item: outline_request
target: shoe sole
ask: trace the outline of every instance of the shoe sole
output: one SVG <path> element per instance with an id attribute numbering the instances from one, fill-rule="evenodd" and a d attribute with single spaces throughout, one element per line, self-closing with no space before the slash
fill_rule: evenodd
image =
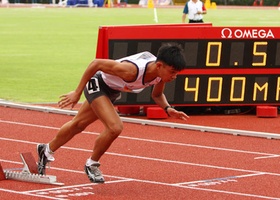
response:
<path id="1" fill-rule="evenodd" d="M 96 180 L 92 178 L 88 171 L 86 167 L 85 166 L 84 170 L 89 179 L 92 183 L 96 183 L 101 184 L 105 183 L 105 180 L 101 181 Z"/>
<path id="2" fill-rule="evenodd" d="M 41 163 L 41 160 L 40 153 L 42 150 L 43 152 L 44 148 L 40 151 L 39 150 L 40 143 L 39 145 L 38 143 L 37 147 L 37 151 L 38 157 L 39 157 L 37 167 L 38 165 L 38 174 L 43 175 L 45 175 L 45 173 L 40 173 L 39 170 L 39 163 Z M 45 171 L 45 170 L 46 169 L 42 170 Z M 45 165 L 45 167 L 46 167 L 46 166 Z"/>

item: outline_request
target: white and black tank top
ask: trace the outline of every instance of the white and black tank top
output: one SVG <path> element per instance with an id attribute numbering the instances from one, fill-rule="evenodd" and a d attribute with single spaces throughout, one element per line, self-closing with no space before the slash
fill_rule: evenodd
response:
<path id="1" fill-rule="evenodd" d="M 117 62 L 121 62 L 125 61 L 133 63 L 137 68 L 138 73 L 137 74 L 136 80 L 131 82 L 127 82 L 120 78 L 120 77 L 108 74 L 101 72 L 102 78 L 107 85 L 112 89 L 124 92 L 129 92 L 138 93 L 142 91 L 145 88 L 149 86 L 154 85 L 160 82 L 162 78 L 158 77 L 156 78 L 150 82 L 146 83 L 144 83 L 144 75 L 145 75 L 148 63 L 149 63 L 156 60 L 155 56 L 149 52 L 143 52 L 137 54 L 126 57 L 116 60 Z"/>

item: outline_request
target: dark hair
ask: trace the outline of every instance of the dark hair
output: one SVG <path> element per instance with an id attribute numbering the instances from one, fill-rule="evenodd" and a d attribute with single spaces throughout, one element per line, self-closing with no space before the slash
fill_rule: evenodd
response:
<path id="1" fill-rule="evenodd" d="M 159 48 L 156 61 L 161 61 L 168 65 L 173 67 L 176 70 L 180 71 L 186 68 L 186 61 L 184 51 L 181 46 L 180 44 L 174 43 L 165 43 Z"/>

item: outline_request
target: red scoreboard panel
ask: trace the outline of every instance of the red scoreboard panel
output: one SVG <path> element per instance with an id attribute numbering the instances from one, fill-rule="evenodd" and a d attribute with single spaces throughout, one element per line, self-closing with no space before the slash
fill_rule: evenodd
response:
<path id="1" fill-rule="evenodd" d="M 171 24 L 167 25 L 146 25 L 124 26 L 106 26 L 100 27 L 99 32 L 96 58 L 116 59 L 143 51 L 149 51 L 155 55 L 162 43 L 173 42 L 180 43 L 184 49 L 187 61 L 187 68 L 178 75 L 176 80 L 167 84 L 165 90 L 165 94 L 170 104 L 174 105 L 183 106 L 198 105 L 202 106 L 255 105 L 280 105 L 280 27 L 214 27 L 210 24 Z M 150 105 L 154 103 L 150 96 L 152 88 L 147 88 L 140 93 L 122 93 L 121 99 L 116 102 L 116 105 Z"/>

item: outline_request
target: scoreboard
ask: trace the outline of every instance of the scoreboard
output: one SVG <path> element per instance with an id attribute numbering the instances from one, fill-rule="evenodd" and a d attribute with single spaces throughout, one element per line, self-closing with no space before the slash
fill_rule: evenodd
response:
<path id="1" fill-rule="evenodd" d="M 116 59 L 143 51 L 149 51 L 156 56 L 158 49 L 163 43 L 174 42 L 181 44 L 184 50 L 188 67 L 179 73 L 176 80 L 166 84 L 165 94 L 170 104 L 180 106 L 198 105 L 202 106 L 255 105 L 280 105 L 280 27 L 214 27 L 210 24 L 199 24 L 140 25 L 130 26 L 108 26 L 100 27 L 99 32 L 96 58 L 105 58 Z M 146 88 L 140 93 L 122 93 L 122 97 L 116 103 L 116 105 L 150 105 L 154 103 L 151 97 L 152 88 Z"/>

